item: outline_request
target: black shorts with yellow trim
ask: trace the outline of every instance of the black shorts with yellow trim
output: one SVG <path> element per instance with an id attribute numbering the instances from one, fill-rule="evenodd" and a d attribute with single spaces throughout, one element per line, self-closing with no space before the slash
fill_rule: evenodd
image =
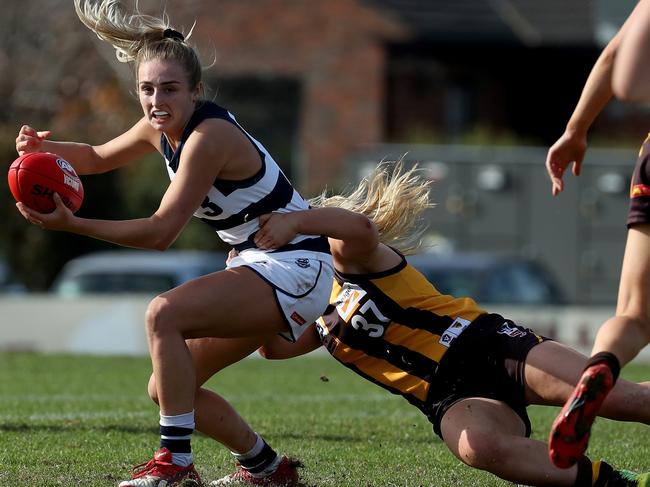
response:
<path id="1" fill-rule="evenodd" d="M 526 409 L 528 404 L 525 399 L 525 377 L 524 372 L 526 357 L 531 349 L 549 338 L 535 334 L 532 330 L 519 326 L 497 314 L 487 314 L 479 317 L 454 342 L 442 359 L 430 388 L 424 411 L 433 426 L 434 432 L 442 438 L 440 425 L 445 413 L 455 404 L 463 399 L 479 397 L 501 401 L 508 405 L 524 421 L 527 437 L 531 432 L 531 425 Z"/>
<path id="2" fill-rule="evenodd" d="M 641 147 L 638 158 L 635 165 L 632 177 L 630 191 L 630 203 L 627 221 L 627 227 L 630 228 L 637 225 L 650 223 L 650 135 Z"/>

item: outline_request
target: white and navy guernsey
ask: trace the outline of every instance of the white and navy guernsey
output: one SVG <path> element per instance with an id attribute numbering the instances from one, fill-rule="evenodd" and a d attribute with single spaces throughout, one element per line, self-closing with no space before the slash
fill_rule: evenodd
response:
<path id="1" fill-rule="evenodd" d="M 243 180 L 232 180 L 216 179 L 194 215 L 215 229 L 220 238 L 240 252 L 255 247 L 253 239 L 259 227 L 259 216 L 272 212 L 284 213 L 309 209 L 309 205 L 293 187 L 266 149 L 240 126 L 233 115 L 227 110 L 210 101 L 204 101 L 196 109 L 185 128 L 178 146 L 174 152 L 165 135 L 161 135 L 161 146 L 170 178 L 174 178 L 185 142 L 196 127 L 204 120 L 212 118 L 222 119 L 231 123 L 240 130 L 251 142 L 260 156 L 262 167 L 254 176 Z M 273 252 L 303 250 L 330 253 L 329 247 L 326 237 L 321 236 L 297 235 L 292 241 Z"/>

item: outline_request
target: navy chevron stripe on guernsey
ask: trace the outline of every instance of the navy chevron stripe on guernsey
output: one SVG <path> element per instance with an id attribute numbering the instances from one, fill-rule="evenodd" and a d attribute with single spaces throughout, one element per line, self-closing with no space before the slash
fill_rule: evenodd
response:
<path id="1" fill-rule="evenodd" d="M 191 436 L 194 430 L 190 428 L 175 427 L 173 426 L 164 426 L 160 425 L 160 448 L 168 448 L 173 453 L 191 453 Z"/>
<path id="2" fill-rule="evenodd" d="M 218 179 L 214 182 L 213 186 L 225 196 L 228 196 L 237 190 L 245 189 L 254 185 L 262 179 L 266 173 L 266 164 L 263 157 L 262 159 L 262 167 L 256 174 L 249 178 L 241 180 L 234 180 Z"/>
<path id="3" fill-rule="evenodd" d="M 248 139 L 260 158 L 261 163 L 255 175 L 239 180 L 215 179 L 199 207 L 194 211 L 194 216 L 210 226 L 226 244 L 237 246 L 240 251 L 253 246 L 254 233 L 260 228 L 258 218 L 264 214 L 277 211 L 284 212 L 301 211 L 309 208 L 309 204 L 291 184 L 276 162 L 259 141 L 254 138 L 242 127 L 228 110 L 206 100 L 195 111 L 184 130 L 178 146 L 174 152 L 166 136 L 161 133 L 161 147 L 165 157 L 167 173 L 172 181 L 176 176 L 184 143 L 201 122 L 208 119 L 220 119 L 228 121 Z M 312 236 L 296 235 L 284 250 L 312 250 L 323 253 L 329 253 L 328 241 Z"/>
<path id="4" fill-rule="evenodd" d="M 160 141 L 163 154 L 167 160 L 170 168 L 175 172 L 178 168 L 180 155 L 183 147 L 190 134 L 194 131 L 199 124 L 207 118 L 216 118 L 224 120 L 230 123 L 241 130 L 234 120 L 231 119 L 226 109 L 210 102 L 205 102 L 195 110 L 183 131 L 180 143 L 174 152 L 163 133 L 161 136 Z M 265 155 L 253 144 L 253 146 L 263 160 Z M 245 136 L 250 139 L 250 137 L 244 132 Z"/>
<path id="5" fill-rule="evenodd" d="M 214 220 L 203 218 L 200 219 L 216 230 L 226 230 L 243 224 L 265 214 L 270 213 L 289 204 L 293 197 L 294 189 L 282 172 L 278 172 L 278 178 L 272 191 L 260 200 L 251 204 L 239 212 L 227 218 L 220 220 Z"/>

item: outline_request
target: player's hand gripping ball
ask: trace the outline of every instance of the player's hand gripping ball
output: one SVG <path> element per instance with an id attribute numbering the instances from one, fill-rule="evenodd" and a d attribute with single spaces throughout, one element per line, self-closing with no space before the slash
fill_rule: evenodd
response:
<path id="1" fill-rule="evenodd" d="M 55 154 L 44 152 L 36 152 L 22 155 L 11 164 L 8 175 L 9 187 L 14 198 L 28 207 L 41 213 L 51 213 L 57 207 L 52 196 L 57 192 L 63 202 L 72 212 L 76 212 L 81 206 L 84 196 L 84 191 L 82 183 L 71 164 Z"/>

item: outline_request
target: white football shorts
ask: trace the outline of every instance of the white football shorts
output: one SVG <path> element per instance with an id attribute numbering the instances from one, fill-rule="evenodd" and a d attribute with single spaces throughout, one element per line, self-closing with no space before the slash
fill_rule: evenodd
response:
<path id="1" fill-rule="evenodd" d="M 318 252 L 297 250 L 285 252 L 269 253 L 254 249 L 243 252 L 229 262 L 228 268 L 243 266 L 250 268 L 274 288 L 276 299 L 279 307 L 289 328 L 288 332 L 280 333 L 283 338 L 293 342 L 323 313 L 328 305 L 332 288 L 334 271 L 331 256 L 327 254 Z"/>

